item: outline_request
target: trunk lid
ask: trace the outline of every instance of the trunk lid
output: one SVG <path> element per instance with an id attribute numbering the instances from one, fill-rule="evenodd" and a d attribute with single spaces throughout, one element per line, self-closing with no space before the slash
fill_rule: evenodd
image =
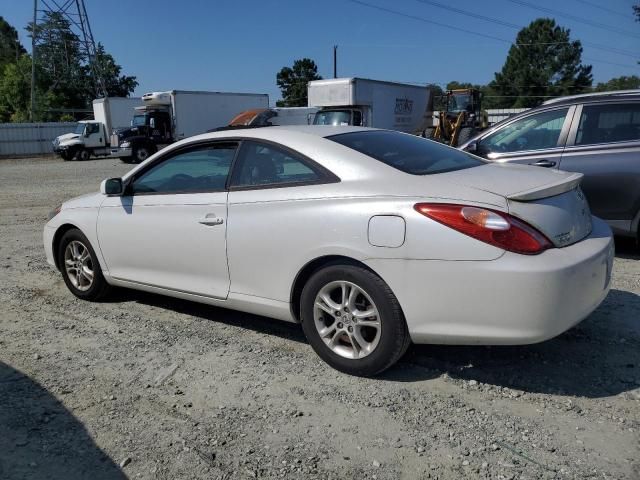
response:
<path id="1" fill-rule="evenodd" d="M 586 199 L 579 186 L 583 176 L 582 174 L 513 164 L 489 164 L 484 166 L 444 174 L 450 182 L 500 195 L 506 198 L 509 213 L 523 220 L 540 231 L 557 247 L 563 247 L 579 241 L 590 234 L 592 227 L 590 210 Z"/>

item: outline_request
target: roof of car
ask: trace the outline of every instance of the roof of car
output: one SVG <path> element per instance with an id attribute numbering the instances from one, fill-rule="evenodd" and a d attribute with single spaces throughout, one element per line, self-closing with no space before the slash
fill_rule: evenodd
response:
<path id="1" fill-rule="evenodd" d="M 546 101 L 542 104 L 543 106 L 550 105 L 556 105 L 571 104 L 583 101 L 595 102 L 601 100 L 606 100 L 619 99 L 623 100 L 630 99 L 640 99 L 640 89 L 633 89 L 631 90 L 623 90 L 603 92 L 598 92 L 586 93 L 551 99 Z"/>
<path id="2" fill-rule="evenodd" d="M 245 136 L 260 137 L 264 135 L 269 136 L 273 134 L 279 135 L 288 132 L 304 133 L 320 137 L 327 137 L 338 134 L 364 131 L 377 130 L 370 128 L 363 127 L 345 126 L 315 125 L 288 125 L 286 126 L 271 126 L 263 128 L 253 128 L 243 129 L 236 135 Z M 214 138 L 222 136 L 229 136 L 233 135 L 234 131 L 225 130 L 206 134 Z"/>

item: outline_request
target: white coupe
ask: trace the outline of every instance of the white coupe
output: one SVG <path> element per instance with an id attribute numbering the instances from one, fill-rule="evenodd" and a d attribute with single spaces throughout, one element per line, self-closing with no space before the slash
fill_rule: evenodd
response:
<path id="1" fill-rule="evenodd" d="M 304 127 L 275 127 L 215 132 L 191 137 L 159 152 L 122 177 L 105 180 L 97 193 L 69 200 L 54 211 L 44 229 L 44 245 L 48 262 L 59 269 L 71 293 L 85 300 L 99 300 L 115 286 L 140 289 L 302 324 L 306 337 L 319 356 L 336 369 L 355 375 L 374 375 L 395 364 L 411 343 L 468 344 L 525 344 L 539 342 L 562 333 L 589 315 L 608 294 L 614 246 L 609 226 L 591 215 L 579 186 L 582 175 L 527 166 L 488 163 L 472 155 L 416 136 L 390 131 L 349 127 Z"/>

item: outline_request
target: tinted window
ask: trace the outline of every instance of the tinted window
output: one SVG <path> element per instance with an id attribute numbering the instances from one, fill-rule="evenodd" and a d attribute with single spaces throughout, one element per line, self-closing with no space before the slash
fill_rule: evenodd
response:
<path id="1" fill-rule="evenodd" d="M 496 152 L 512 152 L 553 148 L 557 146 L 560 134 L 569 108 L 557 109 L 527 116 L 511 123 L 484 138 L 480 142 L 480 149 L 483 153 Z"/>
<path id="2" fill-rule="evenodd" d="M 404 172 L 416 175 L 423 175 L 440 173 L 458 170 L 483 165 L 482 161 L 473 156 L 461 151 L 412 135 L 388 131 L 371 131 L 367 132 L 358 132 L 334 135 L 327 138 L 366 155 Z"/>
<path id="3" fill-rule="evenodd" d="M 575 145 L 583 145 L 636 140 L 640 140 L 640 103 L 630 104 L 612 104 L 584 106 L 582 112 L 576 136 Z"/>
<path id="4" fill-rule="evenodd" d="M 231 186 L 238 187 L 263 186 L 271 185 L 294 184 L 318 181 L 322 176 L 303 160 L 287 150 L 271 145 L 263 144 L 251 141 L 243 141 L 234 172 Z"/>
<path id="5" fill-rule="evenodd" d="M 135 180 L 132 185 L 133 194 L 156 193 L 187 193 L 220 191 L 224 190 L 227 177 L 237 146 L 233 144 L 219 145 L 201 147 L 178 153 L 152 167 Z"/>

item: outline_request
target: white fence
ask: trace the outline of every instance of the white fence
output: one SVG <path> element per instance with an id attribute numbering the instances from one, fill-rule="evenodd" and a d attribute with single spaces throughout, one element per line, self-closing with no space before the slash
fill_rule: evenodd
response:
<path id="1" fill-rule="evenodd" d="M 58 136 L 63 134 L 72 132 L 76 129 L 77 123 L 69 122 L 59 122 L 55 123 L 4 123 L 0 124 L 0 156 L 19 156 L 49 154 L 53 152 L 52 141 Z"/>
<path id="2" fill-rule="evenodd" d="M 527 108 L 513 108 L 509 109 L 487 109 L 488 116 L 488 120 L 490 126 L 518 113 L 528 110 Z"/>

